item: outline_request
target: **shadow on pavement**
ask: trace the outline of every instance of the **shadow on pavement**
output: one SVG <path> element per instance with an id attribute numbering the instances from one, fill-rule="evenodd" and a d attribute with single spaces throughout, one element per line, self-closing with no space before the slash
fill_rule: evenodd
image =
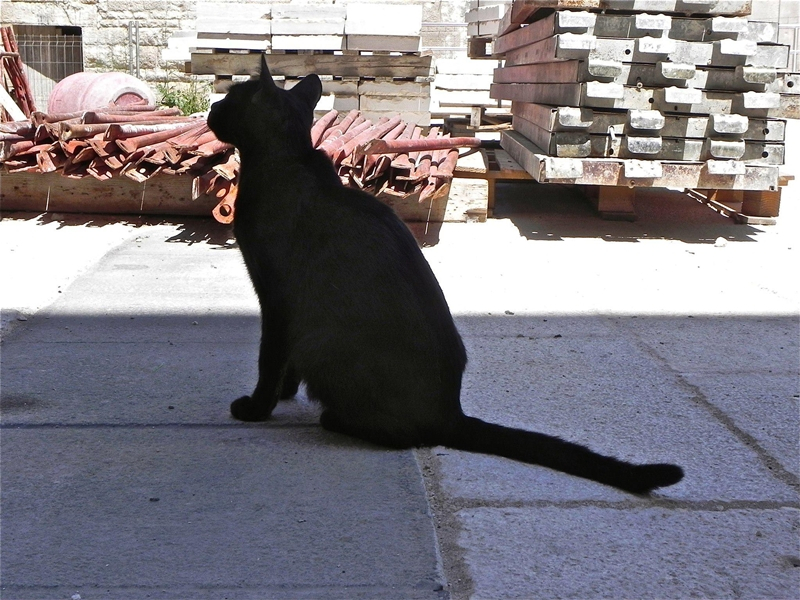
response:
<path id="1" fill-rule="evenodd" d="M 637 191 L 635 203 L 637 218 L 636 222 L 608 221 L 601 219 L 576 186 L 565 186 L 554 184 L 543 185 L 530 181 L 516 182 L 497 182 L 496 187 L 496 201 L 494 217 L 510 219 L 519 230 L 520 234 L 531 240 L 548 240 L 557 241 L 567 238 L 600 238 L 608 241 L 637 242 L 643 239 L 670 239 L 692 244 L 712 244 L 721 237 L 729 241 L 754 241 L 760 229 L 746 225 L 740 225 L 686 196 L 661 190 L 642 189 Z"/>
<path id="2" fill-rule="evenodd" d="M 231 225 L 220 224 L 212 218 L 182 216 L 168 217 L 100 214 L 64 213 L 46 213 L 38 214 L 26 212 L 4 212 L 1 217 L 5 220 L 16 220 L 30 221 L 35 218 L 38 225 L 57 224 L 59 229 L 67 227 L 80 227 L 97 228 L 112 224 L 121 224 L 136 228 L 157 225 L 172 225 L 178 228 L 177 233 L 165 241 L 172 243 L 181 243 L 189 245 L 204 243 L 224 249 L 236 247 Z"/>

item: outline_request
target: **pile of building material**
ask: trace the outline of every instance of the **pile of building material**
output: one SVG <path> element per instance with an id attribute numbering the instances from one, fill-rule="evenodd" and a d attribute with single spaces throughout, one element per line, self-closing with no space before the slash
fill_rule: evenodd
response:
<path id="1" fill-rule="evenodd" d="M 127 105 L 68 114 L 34 113 L 31 119 L 0 124 L 0 162 L 8 175 L 3 176 L 2 196 L 4 208 L 25 208 L 26 194 L 50 195 L 51 186 L 38 186 L 29 192 L 17 185 L 13 174 L 60 175 L 71 180 L 87 179 L 105 182 L 121 178 L 144 184 L 159 175 L 181 176 L 188 188 L 184 193 L 192 201 L 207 198 L 217 199 L 212 212 L 220 222 L 232 222 L 235 205 L 239 168 L 238 156 L 232 146 L 216 139 L 203 118 L 182 116 L 177 109 L 158 109 L 154 106 Z M 333 110 L 315 122 L 311 132 L 313 144 L 330 157 L 344 184 L 369 191 L 393 206 L 413 207 L 400 215 L 408 219 L 425 221 L 430 218 L 434 200 L 446 201 L 460 147 L 476 145 L 475 139 L 450 139 L 435 127 L 427 131 L 394 115 L 373 122 L 355 109 L 344 116 Z M 92 213 L 92 204 L 73 208 Z"/>
<path id="2" fill-rule="evenodd" d="M 476 128 L 480 126 L 487 112 L 492 117 L 506 116 L 506 121 L 510 112 L 510 102 L 493 99 L 490 94 L 494 70 L 500 63 L 496 61 L 475 60 L 468 58 L 440 59 L 436 61 L 435 68 L 436 73 L 432 93 L 431 113 L 437 117 L 446 118 L 455 115 L 469 115 L 471 127 Z"/>
<path id="3" fill-rule="evenodd" d="M 430 125 L 430 103 L 433 59 L 420 53 L 422 7 L 418 4 L 374 4 L 354 2 L 343 5 L 320 1 L 314 3 L 276 5 L 272 6 L 199 2 L 196 38 L 184 33 L 173 37 L 165 55 L 174 60 L 180 56 L 179 46 L 190 56 L 185 71 L 197 75 L 215 75 L 215 92 L 222 95 L 232 82 L 258 73 L 258 52 L 267 52 L 270 69 L 276 80 L 284 79 L 287 89 L 309 73 L 316 73 L 323 81 L 323 96 L 317 107 L 317 117 L 333 109 L 343 112 L 359 110 L 368 118 L 375 120 L 399 114 L 404 120 L 421 125 Z M 222 9 L 227 17 L 209 21 L 199 17 Z"/>
<path id="4" fill-rule="evenodd" d="M 31 115 L 36 110 L 31 89 L 20 58 L 19 50 L 12 27 L 0 27 L 0 36 L 1 40 L 0 49 L 0 121 L 21 119 Z"/>
<path id="5" fill-rule="evenodd" d="M 465 17 L 468 28 L 468 56 L 475 59 L 492 58 L 493 54 L 492 46 L 495 39 L 500 33 L 501 20 L 513 0 L 470 0 Z"/>
<path id="6" fill-rule="evenodd" d="M 513 131 L 503 133 L 501 145 L 538 181 L 591 185 L 599 210 L 609 216 L 632 217 L 634 188 L 642 186 L 706 190 L 707 198 L 732 200 L 731 189 L 746 193 L 735 195 L 763 217 L 776 216 L 779 199 L 779 165 L 784 163 L 785 118 L 800 118 L 800 74 L 781 72 L 787 66 L 789 46 L 777 44 L 777 24 L 747 19 L 751 0 L 655 0 L 648 3 L 617 0 L 516 0 L 502 18 L 493 51 L 505 58 L 505 66 L 495 71 L 491 97 L 513 101 Z M 660 12 L 642 12 L 641 7 Z"/>

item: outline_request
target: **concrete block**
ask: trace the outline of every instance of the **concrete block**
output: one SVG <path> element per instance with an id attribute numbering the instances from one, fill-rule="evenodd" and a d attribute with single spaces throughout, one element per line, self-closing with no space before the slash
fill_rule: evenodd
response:
<path id="1" fill-rule="evenodd" d="M 422 9 L 421 5 L 405 4 L 383 4 L 349 3 L 347 7 L 345 30 L 345 35 L 372 36 L 376 35 L 385 36 L 419 36 L 421 31 L 422 17 Z"/>

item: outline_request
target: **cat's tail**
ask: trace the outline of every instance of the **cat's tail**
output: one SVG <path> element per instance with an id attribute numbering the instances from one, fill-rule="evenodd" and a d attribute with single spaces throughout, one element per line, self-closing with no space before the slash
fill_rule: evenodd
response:
<path id="1" fill-rule="evenodd" d="M 646 464 L 638 465 L 598 454 L 581 445 L 565 441 L 553 436 L 489 423 L 465 415 L 458 425 L 452 428 L 443 445 L 456 449 L 505 457 L 527 463 L 539 465 L 615 487 L 634 494 L 646 494 L 654 489 L 675 484 L 683 478 L 683 468 L 670 464 Z"/>

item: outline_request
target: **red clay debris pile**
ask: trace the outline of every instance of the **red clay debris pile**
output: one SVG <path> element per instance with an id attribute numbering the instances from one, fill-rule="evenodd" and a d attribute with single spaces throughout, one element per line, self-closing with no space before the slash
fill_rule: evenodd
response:
<path id="1" fill-rule="evenodd" d="M 192 200 L 208 194 L 221 200 L 212 213 L 221 222 L 233 221 L 239 166 L 238 155 L 232 146 L 218 140 L 208 128 L 205 118 L 183 116 L 178 109 L 143 105 L 129 105 L 124 107 L 114 106 L 76 113 L 60 114 L 33 113 L 28 120 L 0 123 L 0 161 L 7 172 L 59 173 L 68 178 L 94 177 L 100 181 L 122 176 L 141 182 L 158 175 L 192 176 Z M 451 138 L 433 126 L 426 132 L 420 127 L 396 117 L 384 117 L 374 123 L 355 110 L 341 117 L 334 109 L 316 121 L 311 131 L 313 144 L 331 158 L 343 183 L 379 195 L 418 196 L 421 203 L 451 181 L 458 156 L 458 147 L 476 146 L 475 138 Z"/>

